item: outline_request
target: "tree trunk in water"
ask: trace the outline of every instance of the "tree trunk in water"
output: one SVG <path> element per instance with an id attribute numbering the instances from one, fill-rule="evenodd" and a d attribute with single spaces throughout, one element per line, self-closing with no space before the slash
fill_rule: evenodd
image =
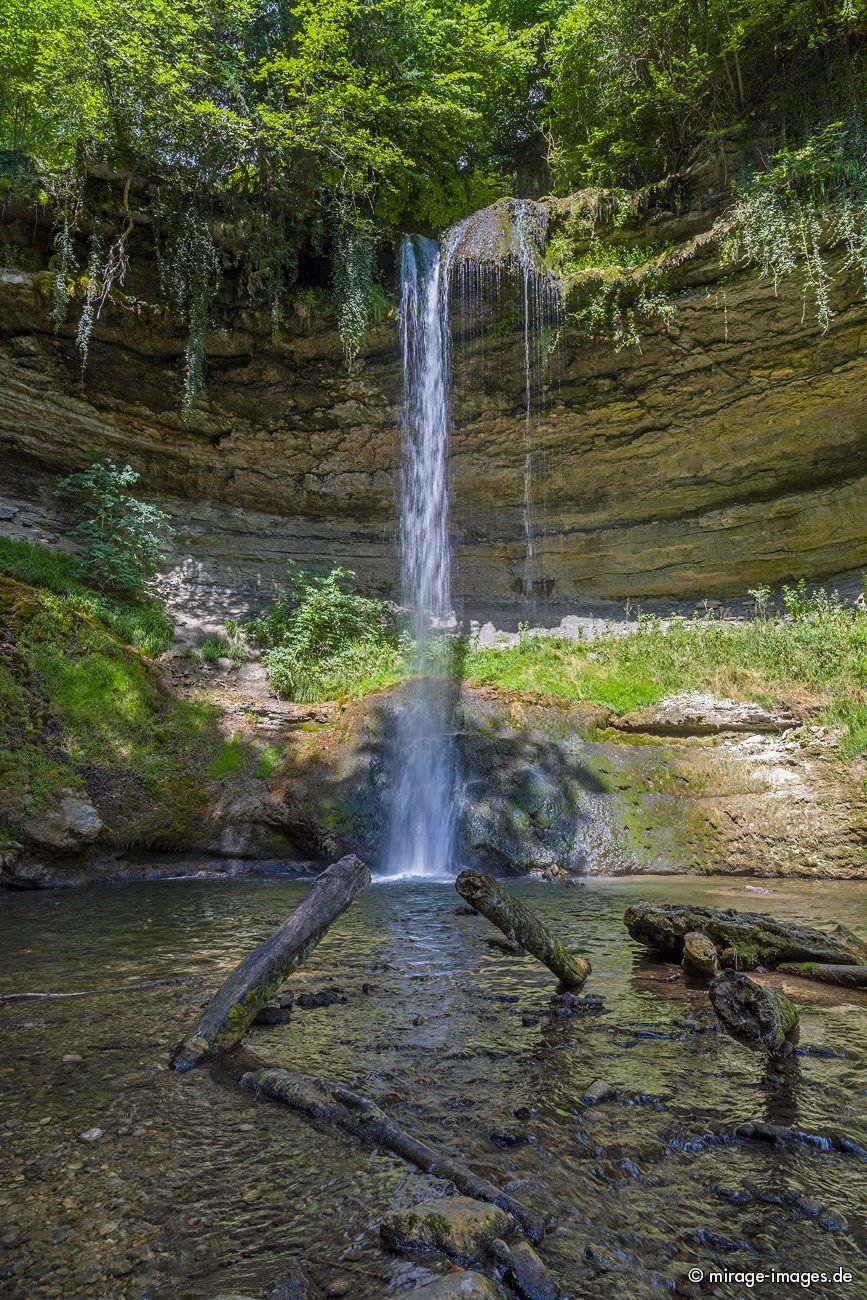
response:
<path id="1" fill-rule="evenodd" d="M 867 945 L 841 925 L 828 933 L 761 914 L 696 906 L 641 902 L 628 908 L 624 916 L 624 923 L 634 939 L 651 949 L 674 959 L 682 959 L 685 936 L 692 931 L 699 931 L 709 937 L 716 947 L 722 964 L 748 970 L 760 965 L 776 966 L 779 962 L 812 961 L 825 963 L 860 964 L 867 962 Z"/>
<path id="2" fill-rule="evenodd" d="M 781 972 L 824 983 L 850 988 L 867 989 L 867 965 L 844 965 L 807 962 L 805 963 L 783 963 L 777 969 Z"/>
<path id="3" fill-rule="evenodd" d="M 783 1055 L 790 1047 L 790 1039 L 799 1026 L 800 1009 L 783 994 L 775 989 L 765 988 L 741 974 L 728 970 L 714 980 L 708 990 L 712 1005 L 724 1029 L 736 1040 L 752 1048 L 766 1051 L 772 1055 Z"/>
<path id="4" fill-rule="evenodd" d="M 188 1069 L 219 1056 L 240 1042 L 257 1014 L 284 981 L 316 947 L 330 926 L 345 910 L 370 881 L 370 873 L 366 865 L 353 855 L 348 855 L 327 868 L 313 883 L 307 895 L 276 931 L 245 958 L 229 976 L 208 1005 L 195 1028 L 174 1052 L 171 1063 L 174 1069 Z"/>
<path id="5" fill-rule="evenodd" d="M 239 1081 L 242 1086 L 267 1095 L 296 1109 L 314 1119 L 325 1120 L 366 1142 L 391 1151 L 414 1165 L 425 1173 L 451 1181 L 464 1195 L 497 1205 L 514 1217 L 533 1242 L 539 1243 L 545 1235 L 543 1225 L 521 1205 L 494 1185 L 451 1158 L 443 1156 L 399 1127 L 371 1100 L 342 1086 L 314 1076 L 268 1067 L 243 1074 Z"/>
<path id="6" fill-rule="evenodd" d="M 550 969 L 567 988 L 580 988 L 591 971 L 590 962 L 583 958 L 571 956 L 531 910 L 512 895 L 490 875 L 467 869 L 458 876 L 455 887 L 461 896 L 474 908 L 500 929 L 513 942 L 518 944 Z"/>

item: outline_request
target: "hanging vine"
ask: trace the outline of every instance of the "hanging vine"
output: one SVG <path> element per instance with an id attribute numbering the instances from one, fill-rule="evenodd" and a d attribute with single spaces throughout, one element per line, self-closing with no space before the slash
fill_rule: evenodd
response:
<path id="1" fill-rule="evenodd" d="M 78 167 L 73 167 L 52 180 L 49 192 L 55 214 L 53 241 L 51 300 L 52 305 L 50 315 L 54 331 L 58 333 L 66 322 L 78 267 L 75 238 L 80 226 L 83 210 L 84 174 Z"/>
<path id="2" fill-rule="evenodd" d="M 833 121 L 813 133 L 799 149 L 782 148 L 743 185 L 730 216 L 728 235 L 723 245 L 723 260 L 730 263 L 742 260 L 757 266 L 763 276 L 773 279 L 775 293 L 781 279 L 801 265 L 805 300 L 812 298 L 814 316 L 821 331 L 826 332 L 834 315 L 830 298 L 833 277 L 828 258 L 829 250 L 842 245 L 846 250 L 845 268 L 858 267 L 867 293 L 867 143 L 857 121 L 846 124 Z"/>
<path id="3" fill-rule="evenodd" d="M 161 199 L 154 202 L 154 211 L 158 218 L 156 248 L 162 291 L 174 304 L 187 325 L 188 335 L 185 353 L 183 408 L 186 414 L 193 409 L 204 387 L 207 332 L 212 304 L 222 282 L 222 259 L 214 243 L 210 214 L 187 196 L 177 196 L 169 209 Z M 186 207 L 179 206 L 183 197 L 187 199 Z"/>
<path id="4" fill-rule="evenodd" d="M 378 233 L 372 223 L 355 214 L 342 217 L 335 231 L 332 258 L 333 297 L 338 327 L 347 363 L 351 367 L 356 358 L 364 332 L 373 315 L 377 299 L 382 295 L 378 285 L 377 262 Z"/>
<path id="5" fill-rule="evenodd" d="M 266 303 L 269 313 L 271 342 L 278 342 L 283 321 L 284 302 L 287 291 L 297 278 L 298 258 L 298 233 L 290 228 L 288 220 L 263 208 L 256 208 L 250 216 L 243 257 L 244 286 L 249 299 Z"/>

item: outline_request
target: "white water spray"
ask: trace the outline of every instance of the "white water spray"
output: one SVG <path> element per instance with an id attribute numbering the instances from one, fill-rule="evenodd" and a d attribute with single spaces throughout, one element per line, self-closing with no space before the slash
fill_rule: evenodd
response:
<path id="1" fill-rule="evenodd" d="M 452 614 L 447 454 L 448 444 L 448 395 L 450 364 L 449 273 L 452 242 L 448 238 L 442 255 L 436 242 L 415 236 L 404 238 L 400 252 L 400 332 L 403 366 L 403 458 L 399 516 L 402 601 L 411 610 L 415 657 L 413 681 L 399 707 L 396 743 L 397 772 L 386 875 L 447 879 L 452 875 L 455 828 L 455 770 L 453 738 L 450 733 L 452 685 L 447 672 L 448 646 L 440 629 Z"/>

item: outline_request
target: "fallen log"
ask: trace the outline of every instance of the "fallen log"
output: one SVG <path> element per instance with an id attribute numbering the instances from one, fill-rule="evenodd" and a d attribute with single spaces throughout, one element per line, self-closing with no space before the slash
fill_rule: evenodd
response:
<path id="1" fill-rule="evenodd" d="M 735 1039 L 750 1048 L 764 1050 L 775 1057 L 791 1051 L 793 1037 L 799 1025 L 800 1014 L 798 1006 L 776 989 L 766 988 L 744 975 L 729 969 L 712 981 L 708 991 L 711 1003 L 724 1029 Z"/>
<path id="2" fill-rule="evenodd" d="M 497 1205 L 515 1218 L 531 1241 L 538 1243 L 544 1238 L 544 1227 L 540 1221 L 510 1196 L 454 1159 L 440 1154 L 396 1125 L 373 1101 L 342 1086 L 317 1077 L 277 1068 L 267 1067 L 242 1074 L 239 1081 L 242 1086 L 288 1105 L 314 1119 L 327 1121 L 368 1143 L 389 1150 L 428 1174 L 451 1181 L 461 1193 L 474 1199 Z"/>
<path id="3" fill-rule="evenodd" d="M 847 988 L 867 989 L 867 965 L 854 965 L 824 964 L 812 962 L 799 963 L 789 962 L 777 967 L 778 971 L 803 978 Z"/>
<path id="4" fill-rule="evenodd" d="M 810 962 L 850 964 L 867 963 L 867 945 L 842 925 L 829 933 L 761 914 L 697 906 L 641 902 L 628 908 L 624 916 L 624 923 L 633 938 L 650 949 L 673 959 L 682 959 L 685 936 L 694 931 L 701 931 L 715 944 L 722 964 L 745 970 L 755 969 L 759 965 L 775 966 L 781 962 Z"/>
<path id="5" fill-rule="evenodd" d="M 467 869 L 458 876 L 455 886 L 459 894 L 474 908 L 500 929 L 510 941 L 519 945 L 548 967 L 567 988 L 580 988 L 591 971 L 590 962 L 583 958 L 570 955 L 559 940 L 554 937 L 533 911 L 517 899 L 490 875 Z"/>
<path id="6" fill-rule="evenodd" d="M 353 855 L 348 855 L 327 868 L 314 882 L 304 899 L 273 934 L 244 958 L 228 977 L 210 1002 L 193 1030 L 174 1052 L 171 1062 L 172 1068 L 184 1070 L 219 1056 L 239 1043 L 258 1013 L 288 976 L 313 951 L 329 928 L 370 881 L 370 873 L 366 865 Z"/>

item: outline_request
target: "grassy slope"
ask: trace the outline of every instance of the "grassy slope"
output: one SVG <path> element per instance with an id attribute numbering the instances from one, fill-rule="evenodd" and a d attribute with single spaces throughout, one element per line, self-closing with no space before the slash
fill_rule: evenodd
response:
<path id="1" fill-rule="evenodd" d="M 104 793 L 105 816 L 120 831 L 153 817 L 156 835 L 163 834 L 168 848 L 208 802 L 207 778 L 222 779 L 252 765 L 257 756 L 245 753 L 239 767 L 236 742 L 225 739 L 218 727 L 218 708 L 206 700 L 173 699 L 150 658 L 164 651 L 171 638 L 171 623 L 157 603 L 129 604 L 94 592 L 77 581 L 70 558 L 23 542 L 0 541 L 0 613 L 0 836 L 15 838 L 22 823 L 56 787 L 90 788 Z"/>
<path id="2" fill-rule="evenodd" d="M 771 705 L 785 702 L 830 724 L 842 726 L 846 733 L 845 750 L 849 755 L 867 754 L 867 611 L 841 608 L 832 603 L 823 611 L 815 611 L 791 622 L 769 617 L 743 625 L 728 625 L 708 619 L 675 622 L 664 632 L 655 620 L 643 621 L 636 631 L 624 637 L 609 636 L 592 642 L 568 641 L 552 637 L 522 638 L 517 647 L 505 650 L 474 650 L 468 654 L 464 675 L 472 683 L 543 692 L 562 698 L 592 700 L 622 713 L 656 701 L 675 691 L 697 689 Z"/>

